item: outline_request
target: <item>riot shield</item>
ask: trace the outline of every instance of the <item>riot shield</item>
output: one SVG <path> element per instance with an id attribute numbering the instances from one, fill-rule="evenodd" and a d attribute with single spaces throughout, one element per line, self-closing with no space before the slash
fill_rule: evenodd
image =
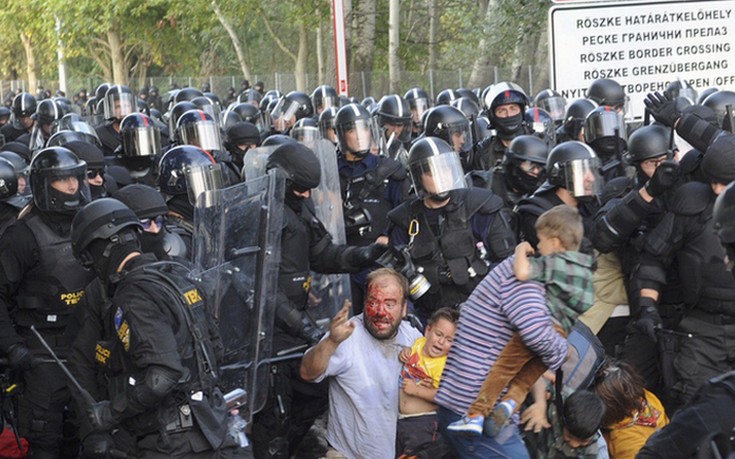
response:
<path id="1" fill-rule="evenodd" d="M 317 217 L 327 229 L 335 244 L 346 244 L 342 202 L 336 150 L 335 146 L 327 140 L 320 139 L 313 150 L 320 162 L 321 168 L 321 178 L 320 185 L 311 191 Z M 334 274 L 328 275 L 313 273 L 308 307 L 306 311 L 312 319 L 322 324 L 326 324 L 341 307 L 344 299 L 351 298 L 349 274 Z M 245 154 L 243 173 L 246 178 L 264 175 L 268 157 L 277 147 L 252 148 Z"/>
<path id="2" fill-rule="evenodd" d="M 206 294 L 208 307 L 218 321 L 224 352 L 224 359 L 220 371 L 220 382 L 225 393 L 240 387 L 247 391 L 247 405 L 240 408 L 241 415 L 247 420 L 264 405 L 268 389 L 269 367 L 267 360 L 271 353 L 271 342 L 274 318 L 283 211 L 285 180 L 280 174 L 272 173 L 226 188 L 204 192 L 199 196 L 195 207 L 193 248 L 195 268 L 192 275 Z"/>

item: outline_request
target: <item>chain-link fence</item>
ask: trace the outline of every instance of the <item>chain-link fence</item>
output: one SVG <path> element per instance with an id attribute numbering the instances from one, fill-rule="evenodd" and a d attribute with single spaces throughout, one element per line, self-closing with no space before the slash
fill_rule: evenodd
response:
<path id="1" fill-rule="evenodd" d="M 441 70 L 430 70 L 426 72 L 401 71 L 399 92 L 403 94 L 410 88 L 421 87 L 434 97 L 443 89 L 465 87 L 469 84 L 470 69 L 459 69 L 451 71 Z M 176 87 L 192 87 L 201 88 L 204 83 L 209 83 L 211 90 L 221 98 L 225 98 L 229 88 L 234 88 L 236 92 L 240 92 L 243 78 L 238 76 L 180 77 L 147 77 L 142 85 L 137 81 L 131 82 L 130 87 L 137 91 L 142 86 L 156 86 L 161 94 L 165 95 L 167 91 Z M 481 84 L 477 85 L 482 88 L 497 82 L 512 80 L 522 86 L 531 97 L 541 90 L 548 87 L 548 72 L 538 67 L 522 66 L 517 73 L 517 78 L 513 78 L 514 72 L 511 68 L 490 67 L 484 72 Z M 370 95 L 379 98 L 383 95 L 391 93 L 389 75 L 387 71 L 350 73 L 350 95 L 361 100 Z M 264 74 L 253 74 L 249 82 L 251 86 L 260 81 L 266 89 L 277 89 L 285 93 L 297 89 L 297 77 L 292 73 L 275 72 Z M 70 98 L 84 87 L 90 95 L 98 85 L 104 81 L 101 77 L 90 76 L 86 78 L 72 78 L 67 80 L 67 96 Z M 307 94 L 320 84 L 329 84 L 336 87 L 335 76 L 329 75 L 320 80 L 316 74 L 306 74 L 304 80 Z M 0 80 L 3 96 L 18 89 L 26 90 L 27 86 L 26 82 L 21 80 Z M 38 86 L 51 90 L 52 94 L 58 89 L 58 81 L 50 80 L 38 80 Z"/>

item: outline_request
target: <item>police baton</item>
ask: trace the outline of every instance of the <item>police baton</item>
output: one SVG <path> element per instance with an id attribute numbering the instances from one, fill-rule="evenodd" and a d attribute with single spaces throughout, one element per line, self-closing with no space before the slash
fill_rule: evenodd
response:
<path id="1" fill-rule="evenodd" d="M 61 361 L 44 338 L 37 330 L 33 324 L 30 328 L 40 342 L 63 372 L 72 384 L 79 392 L 86 405 L 90 407 L 94 405 L 96 402 L 89 392 L 81 386 L 81 385 L 68 369 L 66 365 Z"/>

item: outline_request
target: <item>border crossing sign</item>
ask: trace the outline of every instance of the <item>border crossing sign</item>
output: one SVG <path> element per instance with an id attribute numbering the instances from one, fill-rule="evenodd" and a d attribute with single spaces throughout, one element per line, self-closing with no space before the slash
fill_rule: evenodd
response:
<path id="1" fill-rule="evenodd" d="M 659 1 L 554 5 L 549 12 L 550 81 L 552 87 L 570 100 L 584 97 L 586 90 L 594 79 L 607 78 L 615 80 L 623 86 L 630 99 L 630 116 L 641 118 L 644 112 L 643 98 L 650 92 L 663 91 L 670 82 L 678 80 L 687 81 L 698 91 L 711 87 L 735 90 L 735 0 L 695 0 L 691 1 Z"/>

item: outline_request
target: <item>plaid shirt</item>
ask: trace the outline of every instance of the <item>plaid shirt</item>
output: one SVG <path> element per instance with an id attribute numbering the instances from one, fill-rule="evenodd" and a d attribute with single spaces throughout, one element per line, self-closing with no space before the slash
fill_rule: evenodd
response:
<path id="1" fill-rule="evenodd" d="M 536 258 L 532 257 L 528 259 L 530 263 L 530 279 L 544 283 L 546 290 L 547 305 L 553 321 L 569 333 L 578 316 L 590 308 L 594 301 L 594 292 L 592 280 L 592 270 L 593 258 L 589 255 L 575 251 L 566 251 Z"/>

